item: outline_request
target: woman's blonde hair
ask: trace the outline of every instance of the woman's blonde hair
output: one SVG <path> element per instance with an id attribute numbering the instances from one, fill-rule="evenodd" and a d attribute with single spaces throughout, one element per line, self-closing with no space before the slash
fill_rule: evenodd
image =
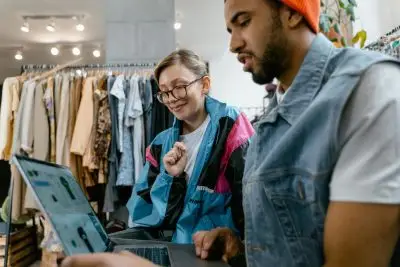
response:
<path id="1" fill-rule="evenodd" d="M 182 64 L 199 78 L 208 75 L 208 71 L 207 64 L 201 59 L 199 55 L 190 50 L 186 49 L 181 49 L 173 52 L 162 60 L 156 67 L 154 71 L 154 75 L 158 84 L 161 73 L 167 68 L 174 65 L 178 64 Z"/>

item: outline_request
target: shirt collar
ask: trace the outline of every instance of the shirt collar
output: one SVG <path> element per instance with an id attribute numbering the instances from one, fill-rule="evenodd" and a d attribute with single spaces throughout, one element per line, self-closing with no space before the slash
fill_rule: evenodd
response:
<path id="1" fill-rule="evenodd" d="M 297 119 L 310 104 L 317 94 L 320 88 L 330 56 L 334 48 L 333 44 L 322 34 L 318 34 L 314 40 L 305 58 L 299 71 L 289 89 L 288 89 L 282 102 L 278 105 L 277 101 L 271 101 L 269 109 L 270 111 L 263 120 L 263 122 L 272 122 L 276 120 L 278 112 L 288 123 L 293 125 Z"/>

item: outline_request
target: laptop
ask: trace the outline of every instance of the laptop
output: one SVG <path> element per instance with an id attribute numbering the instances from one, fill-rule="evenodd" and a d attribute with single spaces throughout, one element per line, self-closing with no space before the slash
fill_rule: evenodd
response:
<path id="1" fill-rule="evenodd" d="M 67 167 L 62 166 L 18 155 L 13 155 L 12 162 L 17 167 L 28 187 L 32 191 L 34 196 L 46 219 L 50 224 L 63 247 L 64 253 L 68 256 L 79 254 L 109 252 L 118 252 L 126 250 L 145 258 L 160 266 L 222 267 L 228 265 L 219 261 L 203 261 L 196 257 L 193 245 L 174 244 L 169 242 L 126 239 L 112 239 L 106 232 L 72 173 Z"/>

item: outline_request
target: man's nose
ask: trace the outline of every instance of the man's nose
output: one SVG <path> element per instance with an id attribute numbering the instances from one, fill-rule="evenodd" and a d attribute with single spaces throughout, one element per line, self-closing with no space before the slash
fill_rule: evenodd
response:
<path id="1" fill-rule="evenodd" d="M 245 43 L 242 37 L 234 31 L 233 30 L 231 35 L 230 42 L 230 51 L 233 53 L 239 53 L 242 48 L 243 48 Z"/>

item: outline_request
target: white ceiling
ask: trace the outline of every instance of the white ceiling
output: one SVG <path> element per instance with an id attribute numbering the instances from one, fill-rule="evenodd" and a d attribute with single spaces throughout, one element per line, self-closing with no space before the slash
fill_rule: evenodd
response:
<path id="1" fill-rule="evenodd" d="M 102 63 L 104 58 L 96 59 L 90 54 L 94 48 L 104 44 L 106 32 L 105 17 L 105 0 L 0 0 L 0 80 L 7 76 L 19 74 L 21 64 L 59 64 L 64 63 L 75 58 L 70 51 L 73 44 L 79 44 L 82 49 L 83 63 Z M 225 29 L 223 14 L 223 0 L 175 0 L 177 18 L 182 24 L 182 28 L 178 31 L 176 36 L 179 47 L 191 48 L 208 60 L 221 56 L 226 50 L 228 38 Z M 84 24 L 86 28 L 84 32 L 75 31 L 75 22 L 71 20 L 57 21 L 57 31 L 53 33 L 48 32 L 44 27 L 50 22 L 44 21 L 29 21 L 31 33 L 23 33 L 20 29 L 23 22 L 22 15 L 85 15 Z M 48 52 L 54 44 L 62 44 L 61 54 L 55 58 Z M 22 61 L 16 61 L 13 54 L 22 46 L 24 58 Z"/>

